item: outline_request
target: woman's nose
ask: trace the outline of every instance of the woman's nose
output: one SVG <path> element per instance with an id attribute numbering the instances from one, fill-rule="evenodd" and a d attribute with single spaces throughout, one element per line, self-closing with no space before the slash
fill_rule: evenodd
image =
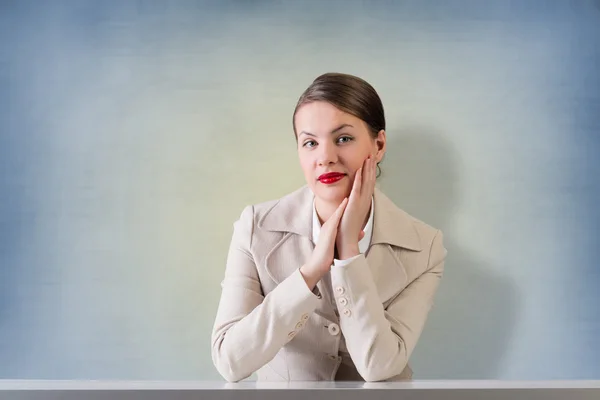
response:
<path id="1" fill-rule="evenodd" d="M 327 165 L 338 161 L 337 151 L 334 145 L 328 144 L 324 144 L 326 145 L 321 145 L 319 150 L 318 157 L 318 165 Z"/>

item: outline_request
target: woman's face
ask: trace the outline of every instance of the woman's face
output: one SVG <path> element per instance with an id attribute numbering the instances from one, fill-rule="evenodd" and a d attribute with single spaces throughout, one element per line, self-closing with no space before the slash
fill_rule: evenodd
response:
<path id="1" fill-rule="evenodd" d="M 295 125 L 298 138 L 298 151 L 300 163 L 306 180 L 316 197 L 323 201 L 338 204 L 350 194 L 356 172 L 363 164 L 369 155 L 380 163 L 385 152 L 385 143 L 386 139 L 384 130 L 379 132 L 377 139 L 372 137 L 366 123 L 360 119 L 339 109 L 327 102 L 318 101 L 306 104 L 300 107 L 295 116 Z"/>

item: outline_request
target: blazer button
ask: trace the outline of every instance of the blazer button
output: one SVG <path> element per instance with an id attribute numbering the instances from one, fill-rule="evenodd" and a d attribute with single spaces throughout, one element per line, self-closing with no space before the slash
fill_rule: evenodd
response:
<path id="1" fill-rule="evenodd" d="M 328 331 L 330 335 L 335 336 L 339 334 L 340 333 L 340 329 L 339 325 L 335 324 L 336 323 L 331 323 L 328 327 Z"/>
<path id="2" fill-rule="evenodd" d="M 298 330 L 300 330 L 302 327 L 303 329 L 304 323 L 302 322 L 298 322 L 296 325 L 295 329 Z"/>
<path id="3" fill-rule="evenodd" d="M 296 333 L 297 332 L 293 331 L 288 334 L 288 338 L 290 339 L 294 338 L 294 337 Z"/>
<path id="4" fill-rule="evenodd" d="M 343 297 L 339 299 L 339 303 L 344 306 L 346 306 L 348 303 L 347 299 Z"/>
<path id="5" fill-rule="evenodd" d="M 349 309 L 344 309 L 343 312 L 344 315 L 348 317 L 350 317 L 352 313 L 351 312 Z"/>
<path id="6" fill-rule="evenodd" d="M 337 289 L 335 289 L 337 293 L 341 295 L 342 294 L 344 294 L 345 290 L 343 287 L 339 286 L 337 287 L 335 288 Z"/>
<path id="7" fill-rule="evenodd" d="M 303 322 L 304 321 L 307 321 L 309 319 L 309 315 L 307 314 L 303 314 L 301 318 Z"/>

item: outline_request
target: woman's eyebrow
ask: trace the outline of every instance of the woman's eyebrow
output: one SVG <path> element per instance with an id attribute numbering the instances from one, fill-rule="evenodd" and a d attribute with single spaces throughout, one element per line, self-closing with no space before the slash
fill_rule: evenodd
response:
<path id="1" fill-rule="evenodd" d="M 343 124 L 331 131 L 331 134 L 334 134 L 344 128 L 348 127 L 353 128 L 353 126 L 349 124 Z M 316 135 L 312 133 L 304 131 L 302 131 L 301 130 L 300 135 L 304 134 L 309 136 L 316 137 Z"/>
<path id="2" fill-rule="evenodd" d="M 343 124 L 341 125 L 332 131 L 331 130 L 331 134 L 333 134 L 344 128 L 348 127 L 353 128 L 353 126 L 349 124 Z"/>

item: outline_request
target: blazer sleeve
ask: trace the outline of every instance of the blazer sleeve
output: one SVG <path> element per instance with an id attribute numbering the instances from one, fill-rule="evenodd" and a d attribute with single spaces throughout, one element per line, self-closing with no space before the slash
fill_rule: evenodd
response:
<path id="1" fill-rule="evenodd" d="M 234 230 L 228 253 L 220 300 L 211 336 L 211 352 L 213 363 L 218 371 L 227 381 L 235 382 L 246 378 L 270 361 L 285 344 L 292 339 L 303 326 L 320 302 L 317 295 L 309 289 L 298 269 L 264 297 L 259 277 L 251 250 L 254 226 L 254 212 L 252 206 L 247 206 L 234 224 Z"/>
<path id="2" fill-rule="evenodd" d="M 365 256 L 361 254 L 348 265 L 332 267 L 332 283 L 340 316 L 340 326 L 345 338 L 348 351 L 359 373 L 367 382 L 382 381 L 398 375 L 404 370 L 421 334 L 442 276 L 447 252 L 443 245 L 443 236 L 441 231 L 437 231 L 431 246 L 426 270 L 414 280 L 384 309 L 380 299 Z"/>

